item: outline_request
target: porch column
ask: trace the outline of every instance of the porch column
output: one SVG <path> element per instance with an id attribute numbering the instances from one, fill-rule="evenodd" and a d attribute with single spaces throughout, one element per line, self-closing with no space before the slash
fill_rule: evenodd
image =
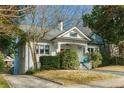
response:
<path id="1" fill-rule="evenodd" d="M 61 43 L 57 43 L 57 48 L 56 52 L 59 53 L 61 49 Z"/>
<path id="2" fill-rule="evenodd" d="M 88 45 L 85 45 L 85 53 L 88 53 Z"/>

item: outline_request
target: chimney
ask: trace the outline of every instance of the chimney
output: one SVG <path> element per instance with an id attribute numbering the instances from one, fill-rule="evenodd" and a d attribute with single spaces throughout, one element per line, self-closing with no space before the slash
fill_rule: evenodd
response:
<path id="1" fill-rule="evenodd" d="M 62 31 L 63 31 L 63 22 L 61 21 L 58 26 L 59 30 Z"/>

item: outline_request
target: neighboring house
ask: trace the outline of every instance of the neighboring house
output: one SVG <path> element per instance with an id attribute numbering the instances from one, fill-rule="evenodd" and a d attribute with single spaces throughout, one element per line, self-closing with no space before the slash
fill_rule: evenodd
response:
<path id="1" fill-rule="evenodd" d="M 5 64 L 6 68 L 6 72 L 9 73 L 11 72 L 9 71 L 13 68 L 14 64 L 13 65 L 14 58 L 13 58 L 10 56 L 6 56 L 4 59 Z"/>
<path id="2" fill-rule="evenodd" d="M 42 56 L 47 55 L 47 56 L 51 55 L 54 56 L 58 53 L 64 50 L 75 50 L 77 52 L 79 61 L 82 62 L 83 58 L 83 55 L 88 52 L 99 51 L 99 45 L 102 45 L 103 43 L 102 41 L 98 40 L 100 37 L 93 33 L 88 27 L 84 27 L 83 29 L 78 29 L 77 27 L 73 27 L 67 31 L 63 30 L 63 25 L 61 22 L 60 29 L 56 29 L 52 30 L 51 31 L 46 33 L 45 37 L 39 42 L 37 43 L 36 52 L 37 59 L 37 63 L 40 64 L 39 61 L 39 57 Z M 19 73 L 23 73 L 32 68 L 33 68 L 33 65 L 31 53 L 30 49 L 27 44 L 20 46 L 19 51 L 19 60 L 20 60 L 17 64 L 20 66 L 17 66 L 19 71 Z M 17 69 L 16 66 L 15 69 Z"/>

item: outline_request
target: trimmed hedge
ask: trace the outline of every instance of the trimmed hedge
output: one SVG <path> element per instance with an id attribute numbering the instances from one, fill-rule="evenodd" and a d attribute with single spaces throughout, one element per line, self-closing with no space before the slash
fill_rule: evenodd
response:
<path id="1" fill-rule="evenodd" d="M 42 56 L 40 57 L 41 69 L 59 69 L 60 67 L 60 60 L 59 56 Z"/>
<path id="2" fill-rule="evenodd" d="M 80 62 L 78 61 L 78 57 L 76 52 L 74 51 L 70 51 L 66 50 L 60 53 L 56 56 L 42 56 L 40 57 L 41 69 L 78 69 L 80 65 Z"/>
<path id="3" fill-rule="evenodd" d="M 60 60 L 61 66 L 60 65 L 61 69 L 78 69 L 80 65 L 80 63 L 78 59 L 77 53 L 74 51 L 70 50 L 66 50 L 62 52 L 61 52 L 59 56 L 60 56 Z"/>

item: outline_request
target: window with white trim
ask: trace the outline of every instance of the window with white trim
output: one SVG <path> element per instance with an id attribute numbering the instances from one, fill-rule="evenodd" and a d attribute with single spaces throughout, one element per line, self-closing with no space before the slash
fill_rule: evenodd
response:
<path id="1" fill-rule="evenodd" d="M 90 53 L 94 52 L 94 48 L 88 48 L 88 52 Z"/>
<path id="2" fill-rule="evenodd" d="M 98 53 L 99 49 L 97 48 L 88 48 L 88 52 L 91 53 L 95 52 L 96 50 Z"/>
<path id="3" fill-rule="evenodd" d="M 45 54 L 44 51 L 44 45 L 40 45 L 40 54 Z"/>
<path id="4" fill-rule="evenodd" d="M 39 54 L 49 54 L 50 50 L 50 49 L 49 45 L 37 45 L 36 48 L 36 53 Z"/>
<path id="5" fill-rule="evenodd" d="M 45 54 L 49 54 L 49 45 L 45 45 Z"/>

